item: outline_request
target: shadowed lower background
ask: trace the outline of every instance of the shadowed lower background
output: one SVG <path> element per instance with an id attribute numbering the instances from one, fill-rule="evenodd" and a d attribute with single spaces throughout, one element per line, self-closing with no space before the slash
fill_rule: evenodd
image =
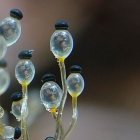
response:
<path id="1" fill-rule="evenodd" d="M 50 72 L 55 73 L 60 84 L 59 68 L 56 61 L 49 50 L 49 43 L 50 37 L 54 31 L 54 23 L 59 19 L 64 19 L 68 21 L 70 25 L 70 31 L 74 38 L 74 49 L 70 57 L 66 61 L 67 68 L 74 64 L 80 64 L 83 68 L 83 75 L 85 79 L 85 89 L 83 93 L 79 98 L 79 119 L 76 127 L 69 138 L 71 140 L 139 140 L 140 138 L 140 56 L 140 17 L 140 0 L 85 0 L 52 1 L 46 0 L 38 1 L 40 0 L 26 0 L 22 1 L 16 0 L 0 0 L 0 20 L 8 16 L 11 8 L 20 8 L 25 16 L 21 22 L 22 26 L 22 34 L 20 39 L 16 44 L 9 48 L 6 57 L 8 64 L 7 70 L 11 73 L 11 85 L 6 93 L 1 96 L 1 105 L 9 112 L 11 104 L 10 96 L 13 92 L 22 90 L 15 78 L 14 73 L 15 66 L 18 60 L 17 56 L 20 51 L 24 49 L 34 49 L 35 51 L 32 60 L 36 68 L 36 75 L 29 88 L 29 94 L 32 94 L 39 99 L 39 90 L 42 84 L 40 80 L 43 74 Z M 53 136 L 55 128 L 55 124 L 51 116 L 39 102 L 33 102 L 34 97 L 30 98 L 30 104 L 32 101 L 33 106 L 31 110 L 30 116 L 36 115 L 36 117 L 32 123 L 30 129 L 31 135 L 31 139 L 38 140 L 43 140 L 47 136 Z M 68 126 L 71 114 L 71 100 L 69 96 L 66 106 L 64 117 L 64 121 L 67 127 Z M 8 121 L 14 125 L 18 124 L 13 116 L 9 114 L 11 119 Z"/>

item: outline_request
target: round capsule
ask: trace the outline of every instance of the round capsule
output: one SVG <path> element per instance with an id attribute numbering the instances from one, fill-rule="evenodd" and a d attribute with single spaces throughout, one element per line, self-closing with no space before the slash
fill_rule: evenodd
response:
<path id="1" fill-rule="evenodd" d="M 84 80 L 82 76 L 80 75 L 82 74 L 76 73 L 72 73 L 68 76 L 67 81 L 67 87 L 69 94 L 73 97 L 78 97 L 82 92 L 84 88 Z"/>
<path id="2" fill-rule="evenodd" d="M 0 117 L 1 119 L 4 115 L 4 110 L 0 105 Z"/>
<path id="3" fill-rule="evenodd" d="M 54 55 L 57 59 L 62 59 L 60 58 L 64 59 L 67 58 L 70 54 L 73 48 L 73 40 L 71 34 L 66 30 L 56 30 L 51 37 L 50 42 L 50 49 Z"/>
<path id="4" fill-rule="evenodd" d="M 5 39 L 1 36 L 0 37 L 0 60 L 3 59 L 7 51 L 6 43 Z"/>
<path id="5" fill-rule="evenodd" d="M 29 83 L 33 80 L 35 73 L 35 68 L 32 62 L 30 61 L 32 60 L 26 59 L 23 59 L 19 60 L 19 61 L 16 66 L 15 71 L 15 75 L 17 79 L 20 84 L 25 84 L 26 85 L 31 84 Z"/>
<path id="6" fill-rule="evenodd" d="M 6 42 L 6 46 L 8 47 L 12 45 L 17 42 L 17 41 L 19 38 L 21 34 L 21 25 L 19 21 L 20 20 L 15 19 L 17 18 L 10 17 L 9 17 L 5 18 L 5 19 L 1 21 L 0 26 L 0 35 L 4 38 Z"/>
<path id="7" fill-rule="evenodd" d="M 0 68 L 0 95 L 2 95 L 8 88 L 10 84 L 10 77 L 8 73 L 6 73 L 8 72 L 4 70 L 6 69 Z"/>
<path id="8" fill-rule="evenodd" d="M 10 126 L 4 126 L 2 136 L 4 139 L 9 139 L 14 138 L 15 130 L 16 129 Z"/>
<path id="9" fill-rule="evenodd" d="M 59 107 L 61 101 L 62 95 L 62 91 L 58 84 L 52 81 L 48 81 L 50 82 L 45 82 L 41 88 L 40 93 L 41 102 L 43 103 L 46 109 L 47 110 L 49 111 L 51 109 L 57 109 L 55 108 Z"/>
<path id="10" fill-rule="evenodd" d="M 15 102 L 12 103 L 12 108 L 11 113 L 15 116 L 18 121 L 20 121 L 22 119 L 26 118 L 28 115 L 27 101 L 22 99 L 22 100 Z"/>

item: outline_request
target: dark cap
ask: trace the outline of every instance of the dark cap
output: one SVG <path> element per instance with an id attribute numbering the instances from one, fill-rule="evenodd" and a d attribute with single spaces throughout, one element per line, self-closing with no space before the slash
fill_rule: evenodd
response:
<path id="1" fill-rule="evenodd" d="M 24 50 L 20 52 L 18 56 L 20 59 L 30 59 L 32 56 L 33 50 Z"/>
<path id="2" fill-rule="evenodd" d="M 77 65 L 74 65 L 70 67 L 70 73 L 81 73 L 82 72 L 82 68 L 81 67 Z"/>
<path id="3" fill-rule="evenodd" d="M 55 140 L 55 138 L 53 137 L 48 137 L 44 140 Z"/>
<path id="4" fill-rule="evenodd" d="M 55 29 L 58 30 L 68 30 L 69 25 L 68 24 L 66 21 L 62 20 L 58 20 L 55 24 Z"/>
<path id="5" fill-rule="evenodd" d="M 11 97 L 12 101 L 20 101 L 23 97 L 21 92 L 16 92 L 12 94 Z"/>
<path id="6" fill-rule="evenodd" d="M 19 139 L 21 135 L 21 129 L 18 127 L 15 128 L 14 139 Z"/>
<path id="7" fill-rule="evenodd" d="M 5 68 L 7 66 L 7 62 L 4 60 L 0 60 L 0 67 Z"/>
<path id="8" fill-rule="evenodd" d="M 42 82 L 44 83 L 50 81 L 56 81 L 56 78 L 54 74 L 48 73 L 50 74 L 45 74 L 41 79 Z"/>
<path id="9" fill-rule="evenodd" d="M 23 16 L 22 12 L 18 9 L 12 9 L 10 12 L 10 16 L 19 20 L 20 20 L 24 17 Z"/>

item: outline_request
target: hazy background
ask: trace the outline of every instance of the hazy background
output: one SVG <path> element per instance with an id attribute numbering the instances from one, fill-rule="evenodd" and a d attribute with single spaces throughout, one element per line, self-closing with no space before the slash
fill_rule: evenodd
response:
<path id="1" fill-rule="evenodd" d="M 11 75 L 11 86 L 5 94 L 1 96 L 1 105 L 8 111 L 10 111 L 11 102 L 10 101 L 10 96 L 13 92 L 22 90 L 15 78 L 14 73 L 15 66 L 18 60 L 17 56 L 20 51 L 24 49 L 34 49 L 35 51 L 32 60 L 36 68 L 36 75 L 29 89 L 30 95 L 34 95 L 30 99 L 33 107 L 30 116 L 34 116 L 36 111 L 36 117 L 31 126 L 31 140 L 43 140 L 47 136 L 53 136 L 55 127 L 54 121 L 49 113 L 45 111 L 44 107 L 34 99 L 35 95 L 39 100 L 39 90 L 42 84 L 40 80 L 43 74 L 50 72 L 55 73 L 60 84 L 59 68 L 56 61 L 49 50 L 49 43 L 50 37 L 54 31 L 54 23 L 59 19 L 64 19 L 68 21 L 70 25 L 70 32 L 72 33 L 75 42 L 74 49 L 71 55 L 66 61 L 67 68 L 74 64 L 80 64 L 84 69 L 83 74 L 85 81 L 85 89 L 83 93 L 79 98 L 79 118 L 78 123 L 69 140 L 140 140 L 140 1 L 138 0 L 58 0 L 29 0 L 0 0 L 0 20 L 8 16 L 11 8 L 20 8 L 25 16 L 21 22 L 22 26 L 22 34 L 20 39 L 16 44 L 9 48 L 6 57 L 8 64 L 8 69 Z M 70 96 L 66 105 L 64 120 L 67 127 L 71 114 Z M 9 122 L 14 126 L 18 124 L 13 116 L 11 114 Z"/>

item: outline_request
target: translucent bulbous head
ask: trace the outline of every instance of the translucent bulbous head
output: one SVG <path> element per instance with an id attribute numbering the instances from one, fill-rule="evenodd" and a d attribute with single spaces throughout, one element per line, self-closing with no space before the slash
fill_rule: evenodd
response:
<path id="1" fill-rule="evenodd" d="M 15 132 L 15 128 L 14 128 L 10 126 L 4 126 L 3 131 L 2 137 L 5 139 L 10 139 L 14 137 Z"/>
<path id="2" fill-rule="evenodd" d="M 60 59 L 61 58 L 65 59 L 66 58 L 69 56 L 73 48 L 73 40 L 71 34 L 66 30 L 56 30 L 51 37 L 50 42 L 50 49 L 56 58 Z"/>
<path id="3" fill-rule="evenodd" d="M 6 41 L 7 48 L 8 47 L 12 45 L 17 42 L 17 41 L 19 38 L 21 34 L 21 26 L 19 20 L 16 19 L 11 17 L 9 17 L 5 18 L 5 19 L 1 21 L 0 26 L 0 35 L 3 36 L 3 37 Z"/>
<path id="4" fill-rule="evenodd" d="M 68 76 L 67 81 L 67 87 L 69 94 L 73 97 L 78 97 L 82 92 L 84 88 L 84 80 L 82 76 L 80 75 L 82 74 L 76 73 L 72 73 Z"/>
<path id="5" fill-rule="evenodd" d="M 8 88 L 10 84 L 10 77 L 8 73 L 6 73 L 8 72 L 4 70 L 6 69 L 0 68 L 0 95 L 2 95 Z"/>
<path id="6" fill-rule="evenodd" d="M 0 117 L 1 119 L 4 115 L 4 110 L 0 105 Z"/>
<path id="7" fill-rule="evenodd" d="M 22 99 L 23 100 L 17 101 L 12 103 L 11 112 L 16 118 L 19 122 L 20 120 L 26 118 L 28 115 L 28 111 L 27 102 L 26 101 Z"/>
<path id="8" fill-rule="evenodd" d="M 6 43 L 5 39 L 1 36 L 0 37 L 0 60 L 3 59 L 4 55 L 5 56 L 7 49 Z"/>
<path id="9" fill-rule="evenodd" d="M 15 71 L 15 75 L 17 79 L 20 84 L 25 84 L 26 85 L 31 84 L 29 83 L 33 80 L 35 73 L 35 68 L 32 62 L 30 61 L 32 60 L 26 59 L 20 59 L 16 66 Z"/>
<path id="10" fill-rule="evenodd" d="M 44 83 L 42 87 L 41 86 L 40 94 L 41 102 L 44 104 L 45 108 L 49 111 L 51 109 L 53 109 L 59 107 L 62 97 L 62 93 L 63 93 L 61 89 L 58 84 L 52 81 L 51 81 Z"/>

